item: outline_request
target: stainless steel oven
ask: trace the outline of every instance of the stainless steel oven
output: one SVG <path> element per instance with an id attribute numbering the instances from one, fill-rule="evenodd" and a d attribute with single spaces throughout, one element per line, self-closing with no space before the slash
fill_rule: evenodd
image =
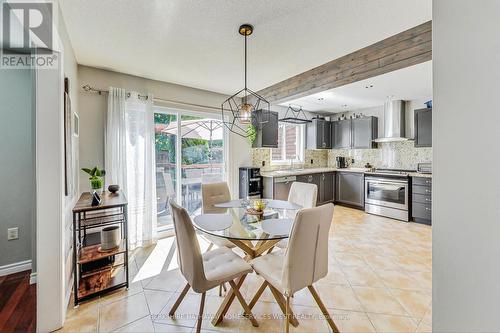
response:
<path id="1" fill-rule="evenodd" d="M 373 214 L 385 216 L 400 220 L 409 221 L 409 184 L 408 177 L 387 177 L 379 175 L 377 176 L 365 176 L 365 211 Z"/>

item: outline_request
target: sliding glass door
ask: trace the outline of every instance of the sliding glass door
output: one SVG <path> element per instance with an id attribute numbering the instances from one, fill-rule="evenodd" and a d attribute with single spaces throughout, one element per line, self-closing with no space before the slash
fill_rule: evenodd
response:
<path id="1" fill-rule="evenodd" d="M 169 199 L 173 199 L 187 209 L 190 214 L 195 214 L 201 210 L 201 184 L 206 183 L 223 181 L 226 179 L 225 164 L 226 148 L 224 127 L 219 118 L 206 114 L 160 108 L 156 108 L 155 113 L 156 165 L 156 175 L 158 218 L 158 226 L 160 230 L 172 227 L 171 215 L 167 203 Z"/>

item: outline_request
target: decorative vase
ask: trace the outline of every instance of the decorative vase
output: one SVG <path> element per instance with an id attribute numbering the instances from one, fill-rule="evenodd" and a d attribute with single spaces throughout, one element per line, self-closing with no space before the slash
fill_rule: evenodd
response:
<path id="1" fill-rule="evenodd" d="M 90 183 L 92 191 L 96 191 L 98 194 L 102 194 L 103 192 L 103 179 L 100 177 L 95 177 L 91 179 L 90 178 Z"/>

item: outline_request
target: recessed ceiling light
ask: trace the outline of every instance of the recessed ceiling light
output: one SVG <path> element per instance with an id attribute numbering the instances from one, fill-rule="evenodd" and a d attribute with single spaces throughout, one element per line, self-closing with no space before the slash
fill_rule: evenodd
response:
<path id="1" fill-rule="evenodd" d="M 373 84 L 369 84 L 364 87 L 367 89 L 373 88 Z"/>
<path id="2" fill-rule="evenodd" d="M 342 104 L 341 106 L 342 108 L 346 108 L 349 106 L 346 104 Z"/>
<path id="3" fill-rule="evenodd" d="M 325 98 L 321 97 L 316 100 L 320 101 L 323 101 L 324 99 Z"/>

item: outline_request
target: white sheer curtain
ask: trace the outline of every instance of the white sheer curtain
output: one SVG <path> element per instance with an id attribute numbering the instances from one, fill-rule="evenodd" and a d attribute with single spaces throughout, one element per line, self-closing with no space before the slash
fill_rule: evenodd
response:
<path id="1" fill-rule="evenodd" d="M 117 183 L 123 188 L 128 200 L 128 225 L 129 241 L 132 248 L 137 246 L 148 245 L 156 239 L 156 196 L 154 150 L 154 115 L 152 107 L 152 96 L 148 95 L 146 100 L 138 98 L 138 94 L 133 91 L 127 99 L 124 89 L 110 88 L 108 103 L 108 114 L 106 132 L 105 160 L 107 173 L 106 180 L 110 183 Z"/>

